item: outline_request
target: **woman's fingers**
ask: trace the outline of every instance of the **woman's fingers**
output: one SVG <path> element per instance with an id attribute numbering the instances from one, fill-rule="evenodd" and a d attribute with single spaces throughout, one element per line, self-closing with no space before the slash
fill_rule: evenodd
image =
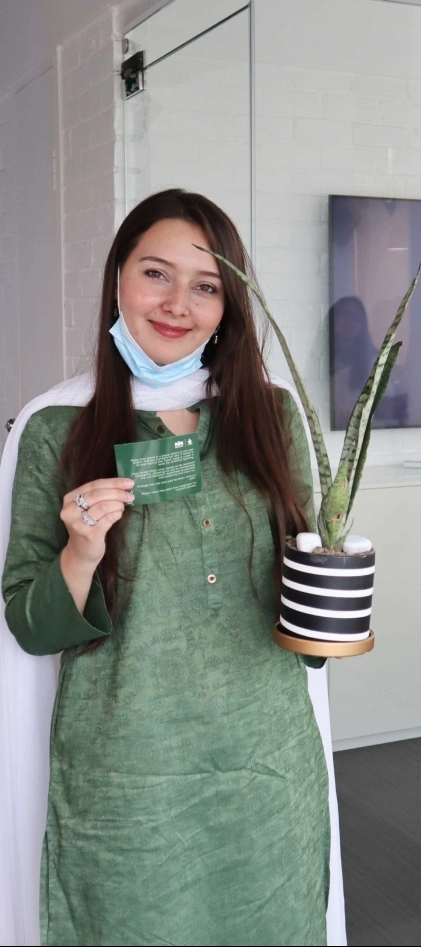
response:
<path id="1" fill-rule="evenodd" d="M 69 535 L 68 552 L 73 560 L 83 564 L 88 570 L 100 562 L 105 552 L 106 535 L 108 531 L 123 515 L 126 505 L 134 501 L 134 495 L 129 491 L 134 484 L 133 480 L 122 478 L 109 478 L 90 482 L 66 494 L 60 515 Z M 83 496 L 83 502 L 76 503 L 75 498 Z M 92 522 L 84 522 L 89 517 Z"/>
<path id="2" fill-rule="evenodd" d="M 117 477 L 98 480 L 87 483 L 66 494 L 60 516 L 65 525 L 70 537 L 76 534 L 81 537 L 88 538 L 91 543 L 96 543 L 100 534 L 104 535 L 113 523 L 120 519 L 123 514 L 125 507 L 133 502 L 135 496 L 130 490 L 134 483 L 131 479 Z M 95 520 L 95 524 L 90 524 L 85 521 L 86 515 Z M 92 534 L 93 525 L 98 526 L 96 540 Z M 75 502 L 77 497 L 82 497 L 82 502 Z"/>
<path id="3" fill-rule="evenodd" d="M 98 502 L 109 501 L 119 501 L 124 504 L 129 504 L 133 502 L 134 498 L 134 494 L 129 491 L 115 488 L 96 488 L 94 489 L 86 489 L 82 494 L 88 508 L 90 508 Z M 65 502 L 65 506 L 71 506 L 73 500 L 73 505 L 78 509 L 84 508 L 75 503 L 75 496 L 73 496 L 69 503 Z"/>
<path id="4" fill-rule="evenodd" d="M 62 506 L 66 506 L 75 502 L 76 495 L 82 495 L 87 500 L 87 494 L 96 491 L 116 492 L 129 493 L 134 484 L 133 480 L 126 478 L 115 477 L 117 478 L 111 478 L 96 480 L 85 484 L 76 488 L 65 495 Z M 125 501 L 130 503 L 130 500 Z"/>
<path id="5" fill-rule="evenodd" d="M 117 499 L 111 499 L 109 500 L 101 500 L 88 506 L 88 510 L 84 510 L 76 506 L 71 506 L 63 507 L 60 515 L 69 533 L 75 531 L 81 535 L 85 534 L 87 527 L 90 531 L 91 527 L 89 523 L 86 523 L 84 517 L 88 516 L 99 524 L 108 517 L 118 513 L 120 518 L 123 514 L 126 503 Z"/>
<path id="6" fill-rule="evenodd" d="M 89 506 L 88 512 L 90 517 L 94 519 L 99 523 L 103 518 L 118 512 L 122 515 L 125 508 L 125 503 L 116 499 L 105 500 L 105 499 L 97 502 Z M 83 523 L 83 514 L 81 517 Z M 79 511 L 80 514 L 83 511 Z"/>

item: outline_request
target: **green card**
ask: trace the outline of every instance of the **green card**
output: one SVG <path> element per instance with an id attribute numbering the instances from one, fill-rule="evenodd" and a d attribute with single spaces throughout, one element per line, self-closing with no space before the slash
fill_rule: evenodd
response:
<path id="1" fill-rule="evenodd" d="M 134 479 L 134 486 L 132 490 L 135 496 L 134 506 L 156 502 L 172 500 L 198 492 L 202 489 L 199 441 L 197 433 L 186 435 L 174 436 L 152 440 L 118 445 L 114 446 L 119 476 Z"/>

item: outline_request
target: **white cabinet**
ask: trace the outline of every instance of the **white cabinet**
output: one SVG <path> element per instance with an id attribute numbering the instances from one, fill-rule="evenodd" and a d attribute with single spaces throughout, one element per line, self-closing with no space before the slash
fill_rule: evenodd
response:
<path id="1" fill-rule="evenodd" d="M 333 739 L 337 750 L 421 735 L 421 610 L 420 606 L 421 576 L 421 471 L 406 471 L 402 468 L 371 468 L 366 471 L 365 480 L 356 501 L 352 531 L 369 536 L 376 550 L 376 570 L 372 627 L 377 638 L 373 652 L 361 657 L 330 661 L 329 677 Z"/>

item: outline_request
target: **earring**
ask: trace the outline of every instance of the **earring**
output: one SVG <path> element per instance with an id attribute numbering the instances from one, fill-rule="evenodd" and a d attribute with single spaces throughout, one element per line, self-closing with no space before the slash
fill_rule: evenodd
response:
<path id="1" fill-rule="evenodd" d="M 216 345 L 217 345 L 219 337 L 218 332 L 219 334 L 220 325 L 220 323 L 215 331 L 213 338 L 213 344 Z"/>

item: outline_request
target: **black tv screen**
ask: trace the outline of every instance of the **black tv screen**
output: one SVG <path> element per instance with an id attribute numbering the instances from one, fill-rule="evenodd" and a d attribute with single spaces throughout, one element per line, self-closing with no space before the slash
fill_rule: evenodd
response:
<path id="1" fill-rule="evenodd" d="M 330 307 L 329 314 L 331 405 L 331 426 L 333 430 L 344 429 L 356 400 L 366 381 L 376 358 L 382 341 L 401 300 L 416 272 L 421 259 L 421 200 L 339 196 L 329 197 L 330 263 Z M 403 342 L 386 394 L 374 415 L 373 428 L 421 427 L 421 287 L 418 287 L 405 315 L 396 339 Z"/>

